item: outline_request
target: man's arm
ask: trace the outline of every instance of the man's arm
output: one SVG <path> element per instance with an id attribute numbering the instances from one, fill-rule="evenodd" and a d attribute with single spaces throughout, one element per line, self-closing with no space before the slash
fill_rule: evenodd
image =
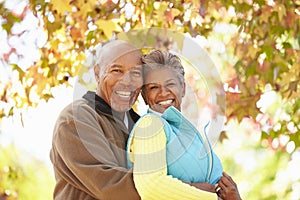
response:
<path id="1" fill-rule="evenodd" d="M 120 159 L 123 159 L 125 164 L 125 152 L 121 150 L 118 152 L 113 150 L 111 144 L 104 134 L 103 130 L 95 116 L 95 113 L 89 114 L 90 111 L 80 110 L 81 116 L 85 116 L 84 119 L 68 120 L 59 124 L 56 128 L 53 140 L 52 158 L 54 166 L 58 173 L 63 178 L 76 188 L 83 191 L 96 199 L 130 199 L 135 200 L 140 198 L 134 186 L 132 176 L 124 166 L 120 166 Z"/>

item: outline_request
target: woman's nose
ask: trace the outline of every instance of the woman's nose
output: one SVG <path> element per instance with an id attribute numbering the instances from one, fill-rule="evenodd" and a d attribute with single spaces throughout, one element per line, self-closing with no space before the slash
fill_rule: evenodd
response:
<path id="1" fill-rule="evenodd" d="M 169 89 L 165 87 L 162 86 L 160 92 L 162 96 L 167 95 L 170 93 Z"/>

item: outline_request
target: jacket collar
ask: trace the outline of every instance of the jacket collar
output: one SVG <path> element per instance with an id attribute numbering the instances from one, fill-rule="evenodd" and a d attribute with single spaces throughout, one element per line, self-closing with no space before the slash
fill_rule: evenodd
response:
<path id="1" fill-rule="evenodd" d="M 87 100 L 91 106 L 95 109 L 98 114 L 103 114 L 111 117 L 113 118 L 116 116 L 113 116 L 113 112 L 109 104 L 100 97 L 94 92 L 90 91 L 88 91 L 84 96 L 83 94 L 83 98 Z M 138 120 L 140 116 L 132 109 L 131 109 L 127 112 L 126 112 L 129 122 L 129 129 L 130 131 L 134 123 Z"/>

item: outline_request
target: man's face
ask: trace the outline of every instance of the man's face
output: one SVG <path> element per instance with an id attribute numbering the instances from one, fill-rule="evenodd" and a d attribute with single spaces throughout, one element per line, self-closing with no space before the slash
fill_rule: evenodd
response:
<path id="1" fill-rule="evenodd" d="M 143 93 L 143 97 L 148 104 L 150 108 L 158 112 L 163 113 L 168 107 L 173 106 L 180 111 L 181 109 L 182 98 L 185 93 L 185 84 L 183 83 L 181 84 L 177 75 L 175 71 L 169 68 L 160 68 L 149 71 L 146 75 L 145 80 L 145 87 Z"/>
<path id="2" fill-rule="evenodd" d="M 107 58 L 106 57 L 107 61 L 104 66 L 100 66 L 98 86 L 97 94 L 107 102 L 111 107 L 114 111 L 121 112 L 126 112 L 132 107 L 136 100 L 139 94 L 141 87 L 143 83 L 142 75 L 141 54 L 137 51 L 130 51 L 127 53 L 122 53 L 118 56 L 112 57 L 110 54 Z M 116 53 L 121 50 L 116 49 L 117 50 L 110 53 Z"/>

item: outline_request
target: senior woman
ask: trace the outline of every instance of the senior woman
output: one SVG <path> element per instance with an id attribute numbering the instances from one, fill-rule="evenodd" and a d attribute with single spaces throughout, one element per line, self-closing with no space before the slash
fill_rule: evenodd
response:
<path id="1" fill-rule="evenodd" d="M 217 156 L 213 151 L 205 134 L 201 134 L 181 113 L 181 105 L 185 92 L 184 69 L 180 61 L 179 57 L 166 51 L 159 50 L 155 50 L 142 57 L 142 61 L 144 65 L 144 85 L 142 91 L 142 95 L 145 103 L 149 105 L 148 113 L 141 117 L 130 134 L 127 146 L 128 166 L 133 168 L 133 174 L 135 186 L 140 195 L 142 200 L 159 199 L 192 199 L 215 199 L 220 198 L 224 199 L 239 200 L 240 196 L 236 185 L 229 175 L 224 172 L 220 161 Z"/>

